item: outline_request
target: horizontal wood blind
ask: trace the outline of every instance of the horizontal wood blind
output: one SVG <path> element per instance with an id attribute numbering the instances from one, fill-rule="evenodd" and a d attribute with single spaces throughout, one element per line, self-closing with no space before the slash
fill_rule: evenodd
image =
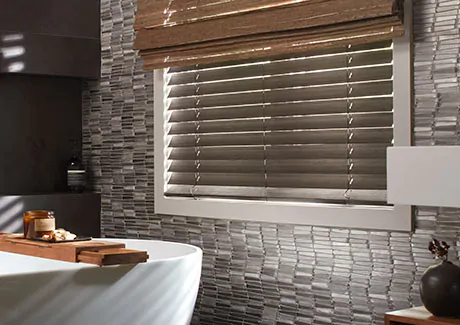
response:
<path id="1" fill-rule="evenodd" d="M 388 40 L 403 34 L 402 17 L 402 0 L 259 0 L 255 1 L 247 0 L 139 0 L 135 26 L 137 32 L 135 45 L 144 61 L 144 67 L 149 70 L 159 68 L 264 57 L 288 53 L 297 53 L 318 48 L 327 48 L 355 44 L 362 44 L 375 41 Z"/>
<path id="2" fill-rule="evenodd" d="M 308 202 L 386 204 L 386 148 L 392 145 L 393 135 L 392 42 L 385 41 L 376 43 L 343 47 L 291 56 L 281 56 L 259 61 L 237 61 L 232 63 L 198 65 L 165 69 L 165 98 L 167 122 L 167 196 L 204 197 L 239 199 L 304 201 Z"/>

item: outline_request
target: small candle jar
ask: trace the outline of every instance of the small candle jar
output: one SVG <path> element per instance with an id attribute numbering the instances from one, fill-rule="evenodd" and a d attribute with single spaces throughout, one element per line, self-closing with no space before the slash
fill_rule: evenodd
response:
<path id="1" fill-rule="evenodd" d="M 53 211 L 39 210 L 33 210 L 24 212 L 24 217 L 23 221 L 24 227 L 24 237 L 28 239 L 40 238 L 45 234 L 51 235 L 55 229 L 55 220 Z"/>

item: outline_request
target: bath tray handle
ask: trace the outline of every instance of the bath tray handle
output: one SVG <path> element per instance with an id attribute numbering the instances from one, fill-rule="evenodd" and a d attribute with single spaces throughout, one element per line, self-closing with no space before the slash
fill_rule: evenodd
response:
<path id="1" fill-rule="evenodd" d="M 103 266 L 123 264 L 131 264 L 142 263 L 147 261 L 149 256 L 146 251 L 140 251 L 121 248 L 116 248 L 112 249 L 107 249 L 96 251 L 81 251 L 78 257 L 79 262 L 81 262 Z"/>

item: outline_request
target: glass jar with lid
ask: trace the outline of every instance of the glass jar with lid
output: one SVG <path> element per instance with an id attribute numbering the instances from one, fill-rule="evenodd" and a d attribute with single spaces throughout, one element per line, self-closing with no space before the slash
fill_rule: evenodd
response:
<path id="1" fill-rule="evenodd" d="M 28 239 L 40 238 L 44 235 L 51 235 L 55 229 L 55 220 L 53 211 L 41 210 L 33 210 L 24 212 L 24 217 L 23 221 L 24 227 L 24 237 Z"/>

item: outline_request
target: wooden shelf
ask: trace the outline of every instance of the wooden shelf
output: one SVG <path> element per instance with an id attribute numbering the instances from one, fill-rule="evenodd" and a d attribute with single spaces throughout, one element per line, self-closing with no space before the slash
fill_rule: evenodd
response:
<path id="1" fill-rule="evenodd" d="M 435 317 L 423 307 L 416 307 L 414 308 L 391 312 L 385 314 L 385 325 L 460 325 L 460 319 L 443 318 Z"/>

